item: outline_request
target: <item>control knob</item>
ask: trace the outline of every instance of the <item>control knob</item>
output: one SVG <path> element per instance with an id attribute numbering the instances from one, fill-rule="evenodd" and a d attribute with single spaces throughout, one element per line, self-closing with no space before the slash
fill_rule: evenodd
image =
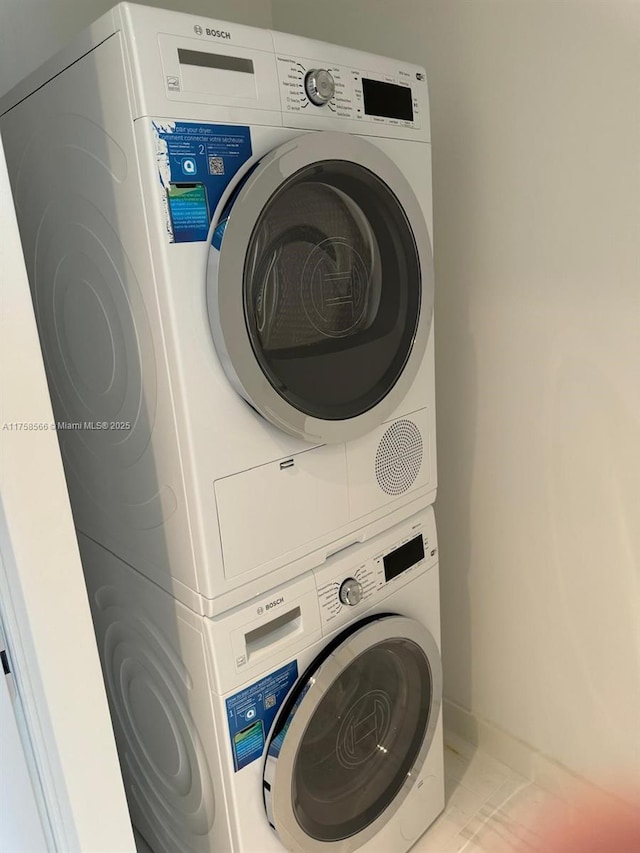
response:
<path id="1" fill-rule="evenodd" d="M 363 594 L 363 589 L 361 583 L 353 577 L 347 579 L 340 585 L 339 597 L 342 604 L 353 606 L 357 605 L 362 600 Z"/>
<path id="2" fill-rule="evenodd" d="M 330 72 L 325 69 L 315 69 L 308 72 L 305 77 L 304 85 L 307 96 L 312 103 L 318 106 L 322 106 L 328 103 L 333 97 L 335 93 L 335 82 L 333 77 Z"/>

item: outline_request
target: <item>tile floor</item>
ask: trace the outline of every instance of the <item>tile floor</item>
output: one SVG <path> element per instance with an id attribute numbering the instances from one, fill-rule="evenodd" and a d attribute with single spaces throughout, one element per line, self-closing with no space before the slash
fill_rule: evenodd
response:
<path id="1" fill-rule="evenodd" d="M 491 756 L 451 734 L 447 734 L 445 748 L 446 806 L 444 812 L 412 849 L 410 853 L 537 853 L 543 849 L 539 830 L 564 806 L 561 800 L 517 774 Z M 138 837 L 138 853 L 152 853 L 144 841 Z"/>
<path id="2" fill-rule="evenodd" d="M 492 757 L 453 735 L 447 734 L 445 741 L 445 770 L 446 802 L 445 811 L 421 839 L 412 847 L 411 853 L 537 853 L 542 850 L 541 829 L 562 812 L 565 804 L 557 797 L 522 777 Z"/>

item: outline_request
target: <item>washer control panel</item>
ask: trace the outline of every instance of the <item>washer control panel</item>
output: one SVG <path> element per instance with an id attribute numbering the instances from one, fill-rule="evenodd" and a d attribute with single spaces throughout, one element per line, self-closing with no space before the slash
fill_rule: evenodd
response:
<path id="1" fill-rule="evenodd" d="M 284 112 L 301 114 L 306 112 L 359 121 L 416 128 L 420 128 L 421 110 L 417 87 L 425 86 L 424 75 L 412 74 L 407 68 L 398 67 L 392 74 L 382 74 L 364 69 L 342 66 L 331 63 L 321 63 L 303 58 L 278 54 L 276 58 L 282 108 Z"/>
<path id="2" fill-rule="evenodd" d="M 343 556 L 339 552 L 330 558 L 324 567 L 314 570 L 317 588 L 321 620 L 324 628 L 331 630 L 350 620 L 359 609 L 364 610 L 382 600 L 395 589 L 420 572 L 432 567 L 438 561 L 435 522 L 432 510 L 428 510 L 376 537 L 367 542 L 346 548 Z"/>
<path id="3" fill-rule="evenodd" d="M 339 599 L 342 604 L 352 606 L 359 604 L 363 596 L 363 588 L 361 582 L 354 578 L 347 578 L 341 585 L 339 591 Z"/>

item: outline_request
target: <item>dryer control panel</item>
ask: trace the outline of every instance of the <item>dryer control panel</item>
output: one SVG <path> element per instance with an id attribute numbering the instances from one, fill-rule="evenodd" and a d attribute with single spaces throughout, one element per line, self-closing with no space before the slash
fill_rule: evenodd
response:
<path id="1" fill-rule="evenodd" d="M 391 73 L 385 74 L 360 68 L 344 66 L 334 63 L 325 63 L 289 55 L 277 55 L 277 71 L 283 112 L 302 114 L 306 112 L 313 114 L 325 113 L 330 116 L 358 121 L 414 128 L 421 127 L 421 105 L 417 87 L 425 81 L 422 74 L 420 80 L 406 68 L 399 66 Z"/>
<path id="2" fill-rule="evenodd" d="M 345 548 L 345 554 L 338 553 L 332 556 L 326 565 L 314 571 L 317 586 L 320 615 L 323 628 L 331 630 L 352 619 L 359 609 L 367 609 L 413 578 L 418 574 L 431 568 L 438 563 L 436 530 L 433 511 L 430 509 L 368 541 L 354 546 L 355 554 Z"/>

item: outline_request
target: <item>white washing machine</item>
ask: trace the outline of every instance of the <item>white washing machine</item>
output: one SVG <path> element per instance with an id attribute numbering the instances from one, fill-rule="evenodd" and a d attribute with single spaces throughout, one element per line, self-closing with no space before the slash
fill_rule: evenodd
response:
<path id="1" fill-rule="evenodd" d="M 438 564 L 434 511 L 429 508 L 371 539 L 329 559 L 325 564 L 217 618 L 199 616 L 104 549 L 80 535 L 80 545 L 133 822 L 155 852 L 294 853 L 405 853 L 444 807 Z"/>
<path id="2" fill-rule="evenodd" d="M 125 3 L 118 5 L 0 102 L 2 130 L 77 529 L 204 616 L 219 614 L 322 563 L 329 554 L 369 538 L 434 502 L 436 491 L 429 109 L 424 70 L 414 65 L 269 31 Z"/>

